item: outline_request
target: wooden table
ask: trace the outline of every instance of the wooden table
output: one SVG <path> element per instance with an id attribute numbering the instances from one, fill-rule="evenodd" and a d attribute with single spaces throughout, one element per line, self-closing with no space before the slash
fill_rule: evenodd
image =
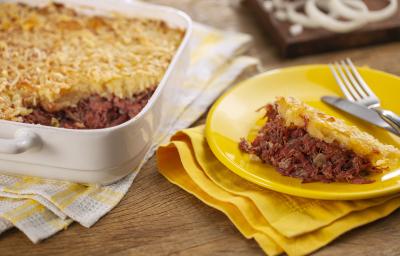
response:
<path id="1" fill-rule="evenodd" d="M 13 229 L 0 236 L 0 255 L 19 255 L 23 254 L 36 255 L 230 255 L 263 255 L 262 251 L 254 241 L 245 239 L 223 214 L 205 205 L 191 195 L 171 184 L 158 173 L 154 156 L 145 166 L 135 181 L 129 192 L 118 206 L 91 228 L 87 229 L 75 223 L 66 230 L 35 246 L 18 229 Z M 238 0 L 151 0 L 179 8 L 191 15 L 193 19 L 222 29 L 250 33 L 254 38 L 254 45 L 249 54 L 261 59 L 263 69 L 311 63 L 324 63 L 349 56 L 358 64 L 366 65 L 389 72 L 400 75 L 400 43 L 395 43 L 372 47 L 318 55 L 289 60 L 283 60 L 279 58 L 267 35 L 259 29 L 249 13 L 241 7 Z M 326 247 L 318 251 L 314 255 L 400 255 L 400 211 L 396 211 L 389 217 L 347 233 Z M 198 123 L 205 122 L 203 117 Z"/>

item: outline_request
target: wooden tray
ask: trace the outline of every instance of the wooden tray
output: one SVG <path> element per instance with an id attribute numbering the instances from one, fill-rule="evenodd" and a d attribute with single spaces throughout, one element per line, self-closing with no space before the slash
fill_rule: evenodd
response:
<path id="1" fill-rule="evenodd" d="M 289 28 L 292 23 L 279 21 L 274 17 L 273 12 L 269 13 L 263 7 L 263 0 L 244 0 L 243 4 L 248 7 L 249 12 L 257 19 L 259 23 L 271 37 L 275 43 L 282 57 L 292 57 L 329 51 L 350 48 L 400 40 L 400 8 L 395 15 L 388 19 L 383 21 L 369 24 L 361 29 L 348 33 L 341 34 L 332 32 L 322 29 L 304 29 L 303 33 L 299 35 L 293 36 L 289 33 Z M 379 9 L 385 6 L 388 2 L 379 0 L 364 0 L 370 9 Z"/>

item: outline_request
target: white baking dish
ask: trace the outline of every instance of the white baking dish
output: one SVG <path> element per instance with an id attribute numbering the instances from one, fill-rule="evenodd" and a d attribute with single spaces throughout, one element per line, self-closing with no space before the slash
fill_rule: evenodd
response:
<path id="1" fill-rule="evenodd" d="M 134 118 L 120 125 L 110 128 L 91 130 L 76 130 L 43 126 L 0 120 L 0 171 L 4 173 L 67 180 L 76 182 L 106 184 L 113 182 L 128 174 L 138 166 L 149 148 L 160 127 L 166 125 L 175 97 L 178 97 L 177 90 L 182 83 L 186 68 L 189 63 L 189 50 L 188 46 L 191 33 L 191 20 L 187 15 L 172 8 L 159 6 L 135 1 L 87 0 L 64 0 L 62 1 L 55 1 L 89 15 L 94 14 L 107 15 L 114 12 L 135 17 L 161 19 L 171 26 L 185 29 L 185 36 L 162 80 L 150 100 L 141 112 Z M 38 0 L 20 1 L 0 0 L 0 2 L 20 2 L 36 6 L 47 5 L 49 1 Z"/>

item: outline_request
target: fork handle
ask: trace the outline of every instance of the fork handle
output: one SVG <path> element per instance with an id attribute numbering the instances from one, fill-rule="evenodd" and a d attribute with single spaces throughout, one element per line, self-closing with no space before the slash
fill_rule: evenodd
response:
<path id="1" fill-rule="evenodd" d="M 379 114 L 381 118 L 387 122 L 390 126 L 398 132 L 400 132 L 400 117 L 392 111 L 383 109 L 377 107 L 375 108 L 371 108 L 374 110 Z"/>

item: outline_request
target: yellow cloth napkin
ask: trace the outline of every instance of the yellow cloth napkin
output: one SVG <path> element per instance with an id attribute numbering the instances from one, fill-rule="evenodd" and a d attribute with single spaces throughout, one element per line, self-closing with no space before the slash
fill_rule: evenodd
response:
<path id="1" fill-rule="evenodd" d="M 183 130 L 172 137 L 170 143 L 159 148 L 157 152 L 157 160 L 160 173 L 173 183 L 195 196 L 206 204 L 223 212 L 233 223 L 246 238 L 254 238 L 267 255 L 275 255 L 285 252 L 290 255 L 302 255 L 310 253 L 327 244 L 340 235 L 352 229 L 388 215 L 400 206 L 400 198 L 395 195 L 391 196 L 366 200 L 344 201 L 333 201 L 308 199 L 291 196 L 266 189 L 246 181 L 229 170 L 218 161 L 209 148 L 204 135 L 204 125 L 199 127 Z"/>

